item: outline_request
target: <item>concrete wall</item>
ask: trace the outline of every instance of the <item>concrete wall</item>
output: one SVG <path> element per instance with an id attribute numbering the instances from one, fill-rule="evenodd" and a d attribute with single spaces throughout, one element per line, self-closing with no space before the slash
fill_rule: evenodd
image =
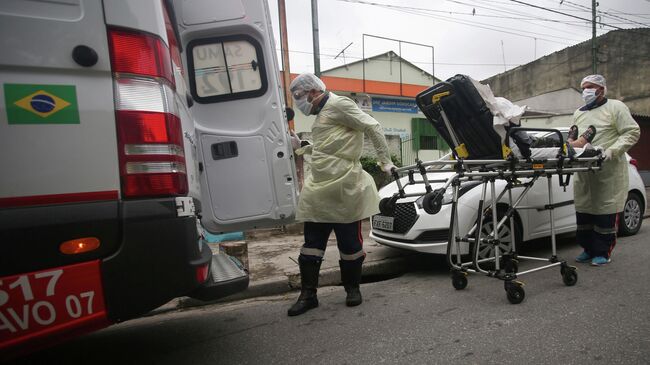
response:
<path id="1" fill-rule="evenodd" d="M 521 126 L 531 128 L 548 128 L 550 129 L 560 127 L 570 127 L 572 124 L 572 115 L 568 115 L 549 116 L 545 117 L 541 117 L 521 118 Z"/>
<path id="2" fill-rule="evenodd" d="M 573 114 L 573 112 L 584 104 L 584 102 L 581 96 L 581 92 L 573 88 L 566 89 L 550 92 L 521 100 L 511 100 L 516 104 L 521 106 L 526 105 L 529 110 L 540 112 L 548 112 L 552 114 Z"/>
<path id="3" fill-rule="evenodd" d="M 598 72 L 607 78 L 608 97 L 624 101 L 634 114 L 650 115 L 650 28 L 638 28 L 640 29 L 617 30 L 598 37 Z M 547 93 L 569 88 L 579 89 L 582 78 L 592 73 L 591 41 L 588 41 L 551 54 L 525 65 L 487 79 L 482 82 L 490 85 L 495 95 L 504 97 L 510 100 L 520 100 Z"/>

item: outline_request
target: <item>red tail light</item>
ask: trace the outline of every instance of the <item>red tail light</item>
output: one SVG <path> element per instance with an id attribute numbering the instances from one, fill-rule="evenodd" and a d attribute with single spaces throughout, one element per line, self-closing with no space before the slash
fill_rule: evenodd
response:
<path id="1" fill-rule="evenodd" d="M 112 68 L 114 73 L 115 102 L 122 196 L 126 198 L 141 197 L 186 195 L 188 189 L 181 123 L 176 108 L 174 79 L 169 49 L 160 39 L 149 34 L 116 29 L 109 29 Z"/>
<path id="2" fill-rule="evenodd" d="M 181 74 L 184 74 L 178 43 L 170 17 L 166 6 L 163 6 L 163 12 L 164 14 L 166 31 L 169 44 L 170 53 L 173 63 L 179 70 Z"/>
<path id="3" fill-rule="evenodd" d="M 180 120 L 175 115 L 167 113 L 120 110 L 118 113 L 118 130 L 120 142 L 124 144 L 154 143 L 173 144 L 179 145 L 182 144 L 182 140 Z"/>
<path id="4" fill-rule="evenodd" d="M 209 264 L 206 263 L 196 268 L 196 277 L 197 283 L 203 283 L 207 280 L 209 271 Z"/>
<path id="5" fill-rule="evenodd" d="M 109 36 L 111 51 L 111 63 L 113 72 L 130 74 L 162 78 L 174 85 L 174 79 L 173 75 L 169 49 L 160 38 L 147 34 L 114 29 L 110 31 Z"/>
<path id="6" fill-rule="evenodd" d="M 629 162 L 634 166 L 638 169 L 638 161 L 636 159 L 632 158 L 631 158 Z"/>

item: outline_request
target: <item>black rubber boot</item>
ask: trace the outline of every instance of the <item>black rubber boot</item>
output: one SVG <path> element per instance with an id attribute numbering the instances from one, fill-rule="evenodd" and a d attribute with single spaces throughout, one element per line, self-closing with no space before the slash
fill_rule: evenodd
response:
<path id="1" fill-rule="evenodd" d="M 347 294 L 346 299 L 346 306 L 359 306 L 362 302 L 362 298 L 360 290 L 360 285 L 363 260 L 351 261 L 339 260 L 341 275 L 341 280 Z"/>
<path id="2" fill-rule="evenodd" d="M 315 262 L 317 261 L 304 260 L 299 257 L 299 262 L 301 278 L 301 294 L 297 300 L 288 311 L 288 316 L 296 316 L 302 314 L 311 309 L 318 307 L 317 291 L 319 274 L 321 263 L 321 261 Z"/>

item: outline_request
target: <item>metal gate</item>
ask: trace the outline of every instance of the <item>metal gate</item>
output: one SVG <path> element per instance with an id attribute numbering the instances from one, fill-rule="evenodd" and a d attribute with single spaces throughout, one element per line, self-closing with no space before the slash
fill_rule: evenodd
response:
<path id="1" fill-rule="evenodd" d="M 406 140 L 401 141 L 401 148 L 400 153 L 401 151 L 400 161 L 403 166 L 414 164 L 416 159 L 418 159 L 418 151 L 414 147 L 414 137 Z"/>

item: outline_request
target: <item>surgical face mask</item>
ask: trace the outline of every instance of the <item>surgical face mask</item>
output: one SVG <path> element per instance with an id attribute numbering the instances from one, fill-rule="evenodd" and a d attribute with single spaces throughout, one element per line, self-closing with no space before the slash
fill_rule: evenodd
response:
<path id="1" fill-rule="evenodd" d="M 598 90 L 590 88 L 588 88 L 583 90 L 582 95 L 583 100 L 584 100 L 586 105 L 588 105 L 594 102 L 597 98 L 596 91 Z"/>
<path id="2" fill-rule="evenodd" d="M 295 104 L 298 109 L 305 115 L 310 115 L 313 107 L 313 105 L 309 102 L 307 97 L 304 97 L 300 99 L 294 99 Z"/>

